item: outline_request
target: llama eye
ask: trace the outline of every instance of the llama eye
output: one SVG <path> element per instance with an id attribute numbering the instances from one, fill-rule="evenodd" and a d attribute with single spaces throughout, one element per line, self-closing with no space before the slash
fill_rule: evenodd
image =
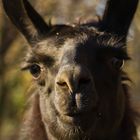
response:
<path id="1" fill-rule="evenodd" d="M 31 65 L 29 69 L 31 74 L 36 78 L 38 78 L 41 72 L 41 69 L 39 65 L 35 64 Z"/>
<path id="2" fill-rule="evenodd" d="M 115 58 L 112 58 L 111 62 L 112 66 L 116 68 L 117 69 L 121 69 L 122 68 L 124 64 L 124 60 L 118 59 L 114 57 Z"/>

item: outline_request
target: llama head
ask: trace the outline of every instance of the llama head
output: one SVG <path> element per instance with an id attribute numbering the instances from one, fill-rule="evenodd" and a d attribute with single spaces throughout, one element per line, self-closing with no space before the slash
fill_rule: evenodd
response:
<path id="1" fill-rule="evenodd" d="M 42 118 L 48 132 L 55 137 L 61 139 L 75 139 L 90 138 L 99 134 L 101 139 L 110 134 L 114 136 L 118 130 L 124 117 L 125 107 L 125 94 L 122 80 L 125 79 L 121 68 L 125 60 L 129 59 L 126 50 L 126 38 L 128 30 L 137 6 L 138 0 L 126 0 L 122 1 L 108 0 L 104 14 L 101 20 L 95 25 L 94 21 L 89 23 L 77 25 L 47 25 L 38 13 L 32 7 L 27 0 L 3 0 L 4 7 L 7 14 L 11 20 L 22 34 L 23 34 L 31 46 L 29 51 L 27 52 L 26 63 L 25 67 L 22 69 L 29 69 L 37 84 L 37 91 L 40 97 L 40 107 Z M 100 135 L 101 131 L 103 135 Z"/>

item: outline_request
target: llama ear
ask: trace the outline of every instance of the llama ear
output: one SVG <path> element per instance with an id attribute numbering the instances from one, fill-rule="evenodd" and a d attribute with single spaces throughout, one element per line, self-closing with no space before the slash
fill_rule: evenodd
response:
<path id="1" fill-rule="evenodd" d="M 102 19 L 101 30 L 108 31 L 106 32 L 114 33 L 120 36 L 122 36 L 126 38 L 129 28 L 130 25 L 132 20 L 138 4 L 138 0 L 108 0 L 106 6 L 104 14 Z"/>
<path id="2" fill-rule="evenodd" d="M 51 27 L 48 26 L 42 18 L 29 3 L 27 0 L 2 0 L 4 9 L 6 13 L 10 19 L 13 23 L 18 29 L 25 37 L 29 43 L 36 41 L 37 37 L 38 36 L 48 33 Z"/>

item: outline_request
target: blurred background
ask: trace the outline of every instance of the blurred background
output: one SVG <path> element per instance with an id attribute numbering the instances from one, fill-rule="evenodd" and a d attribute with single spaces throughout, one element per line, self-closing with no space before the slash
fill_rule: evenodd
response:
<path id="1" fill-rule="evenodd" d="M 25 55 L 27 46 L 26 42 L 23 37 L 19 34 L 15 28 L 7 18 L 4 13 L 2 6 L 1 0 L 0 1 L 0 140 L 16 140 L 17 133 L 19 128 L 20 121 L 23 115 L 23 113 L 26 103 L 27 94 L 32 84 L 32 78 L 28 72 L 24 72 L 20 70 L 20 65 Z M 47 22 L 51 19 L 53 23 L 63 23 L 72 22 L 76 21 L 79 17 L 81 18 L 95 16 L 96 14 L 101 15 L 104 7 L 105 0 L 29 0 L 32 4 L 45 19 Z M 128 39 L 128 44 L 129 44 L 128 48 L 130 56 L 131 56 L 132 60 L 127 63 L 124 68 L 129 74 L 133 82 L 132 86 L 132 97 L 133 101 L 139 109 L 140 96 L 140 92 L 139 94 L 140 88 L 140 3 L 139 5 L 130 32 Z"/>

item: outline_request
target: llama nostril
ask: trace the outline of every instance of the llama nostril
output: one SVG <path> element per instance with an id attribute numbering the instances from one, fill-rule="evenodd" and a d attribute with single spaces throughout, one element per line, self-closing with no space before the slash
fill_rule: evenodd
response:
<path id="1" fill-rule="evenodd" d="M 73 66 L 73 67 L 70 65 L 65 65 L 67 66 L 63 66 L 59 71 L 56 77 L 56 85 L 60 90 L 61 88 L 64 89 L 71 91 L 69 92 L 74 92 L 79 89 L 82 85 L 83 89 L 84 87 L 89 85 L 91 82 L 92 81 L 90 75 L 89 71 L 84 67 L 82 66 Z"/>
<path id="2" fill-rule="evenodd" d="M 57 81 L 56 84 L 61 87 L 67 87 L 68 86 L 66 82 L 62 81 Z"/>
<path id="3" fill-rule="evenodd" d="M 79 85 L 87 85 L 91 82 L 90 78 L 83 78 L 79 79 Z"/>

